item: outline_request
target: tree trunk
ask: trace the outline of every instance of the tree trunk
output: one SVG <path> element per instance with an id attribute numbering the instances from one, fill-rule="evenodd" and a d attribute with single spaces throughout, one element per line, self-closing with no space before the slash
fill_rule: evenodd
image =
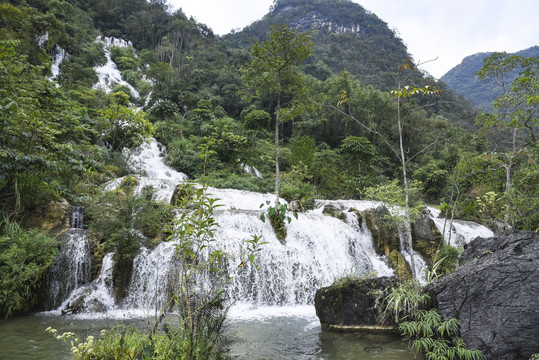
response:
<path id="1" fill-rule="evenodd" d="M 415 267 L 415 263 L 413 251 L 413 245 L 411 227 L 411 221 L 409 203 L 409 190 L 407 174 L 407 165 L 404 148 L 403 141 L 403 128 L 401 120 L 400 103 L 400 95 L 397 98 L 397 116 L 399 132 L 400 148 L 402 169 L 403 173 L 403 180 L 405 196 L 405 215 L 406 219 L 405 224 L 405 240 L 408 245 L 408 250 L 410 255 L 412 276 L 415 280 L 416 276 Z"/>
<path id="2" fill-rule="evenodd" d="M 279 126 L 280 104 L 281 98 L 279 94 L 276 111 L 275 130 L 275 206 L 275 210 L 278 211 L 279 199 L 279 189 L 280 185 L 279 174 Z"/>

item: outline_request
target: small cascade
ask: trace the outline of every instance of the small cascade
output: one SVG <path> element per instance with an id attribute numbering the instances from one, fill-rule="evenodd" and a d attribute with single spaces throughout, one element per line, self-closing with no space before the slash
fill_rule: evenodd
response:
<path id="1" fill-rule="evenodd" d="M 70 223 L 71 229 L 82 229 L 83 227 L 84 213 L 84 208 L 82 207 L 73 207 L 72 206 Z"/>
<path id="2" fill-rule="evenodd" d="M 71 228 L 59 238 L 63 247 L 51 268 L 50 277 L 49 295 L 47 307 L 50 309 L 58 306 L 67 298 L 72 291 L 91 281 L 91 254 L 89 242 L 87 236 L 87 230 L 83 230 L 83 207 L 73 207 L 71 214 Z"/>
<path id="3" fill-rule="evenodd" d="M 176 272 L 178 268 L 177 262 L 176 250 L 172 242 L 160 243 L 152 252 L 144 247 L 134 260 L 131 280 L 128 291 L 128 295 L 122 304 L 124 308 L 133 309 L 146 309 L 152 311 L 158 311 L 164 307 L 177 279 Z"/>
<path id="4" fill-rule="evenodd" d="M 135 191 L 139 195 L 145 187 L 151 187 L 155 190 L 154 199 L 170 203 L 175 187 L 182 182 L 188 180 L 187 175 L 183 174 L 168 166 L 163 162 L 166 155 L 164 146 L 159 143 L 153 138 L 149 143 L 145 143 L 138 149 L 132 152 L 124 154 L 128 157 L 128 167 L 134 172 L 142 175 L 137 175 L 138 183 Z M 121 183 L 124 178 L 119 178 L 112 181 L 106 186 L 106 190 L 111 191 L 117 188 Z"/>
<path id="5" fill-rule="evenodd" d="M 59 46 L 57 44 L 54 49 L 53 59 L 51 67 L 51 75 L 50 79 L 53 80 L 60 74 L 60 66 L 67 57 L 69 56 L 67 52 Z"/>
<path id="6" fill-rule="evenodd" d="M 448 244 L 456 247 L 463 246 L 472 240 L 477 237 L 482 237 L 486 238 L 494 236 L 494 232 L 482 225 L 469 221 L 440 218 L 440 210 L 429 208 L 430 216 L 440 233 L 443 233 L 444 239 L 447 245 Z"/>
<path id="7" fill-rule="evenodd" d="M 101 271 L 99 277 L 92 282 L 84 286 L 79 287 L 73 291 L 67 299 L 62 303 L 58 309 L 60 313 L 76 313 L 80 312 L 91 313 L 102 313 L 116 309 L 116 306 L 112 290 L 113 282 L 112 274 L 114 262 L 113 259 L 113 253 L 109 253 L 104 256 Z"/>
<path id="8" fill-rule="evenodd" d="M 123 79 L 121 74 L 111 57 L 110 48 L 114 46 L 123 47 L 133 46 L 132 44 L 123 40 L 112 37 L 104 37 L 104 40 L 100 36 L 96 40 L 104 43 L 105 56 L 107 61 L 104 65 L 94 68 L 95 71 L 98 77 L 98 82 L 91 87 L 94 89 L 101 89 L 108 93 L 110 93 L 113 88 L 118 85 L 122 85 L 128 87 L 134 97 L 138 98 L 140 95 L 134 87 Z"/>

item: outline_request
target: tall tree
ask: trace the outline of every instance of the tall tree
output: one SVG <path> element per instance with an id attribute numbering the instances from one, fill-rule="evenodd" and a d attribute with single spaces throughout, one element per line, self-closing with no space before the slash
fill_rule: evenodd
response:
<path id="1" fill-rule="evenodd" d="M 506 53 L 495 53 L 484 59 L 484 65 L 475 75 L 481 79 L 492 82 L 502 90 L 502 94 L 493 101 L 493 114 L 483 114 L 477 118 L 477 122 L 485 132 L 494 135 L 494 148 L 492 156 L 498 160 L 500 167 L 505 171 L 505 186 L 506 208 L 504 220 L 505 227 L 509 226 L 511 214 L 511 208 L 508 194 L 512 187 L 514 167 L 519 156 L 523 154 L 528 147 L 535 144 L 539 131 L 538 113 L 539 105 L 539 57 L 522 57 L 518 55 L 510 55 Z M 519 71 L 517 78 L 509 85 L 508 78 L 514 71 Z"/>
<path id="2" fill-rule="evenodd" d="M 350 106 L 346 109 L 339 108 L 340 105 L 349 104 L 351 100 L 345 91 L 343 91 L 338 106 L 326 105 L 353 120 L 366 130 L 376 135 L 387 145 L 398 159 L 401 166 L 404 195 L 404 234 L 410 255 L 412 274 L 416 278 L 412 241 L 411 225 L 412 219 L 410 205 L 410 181 L 408 171 L 408 163 L 420 154 L 424 152 L 436 143 L 438 139 L 413 154 L 409 153 L 409 144 L 406 144 L 405 133 L 404 131 L 406 119 L 412 111 L 433 104 L 429 103 L 425 105 L 408 104 L 406 100 L 415 95 L 427 95 L 436 96 L 441 95 L 441 91 L 429 85 L 422 87 L 414 87 L 407 85 L 410 81 L 417 68 L 421 64 L 415 65 L 410 59 L 406 59 L 406 63 L 400 64 L 394 78 L 396 88 L 390 92 L 396 100 L 396 120 L 398 128 L 398 145 L 394 144 L 376 128 L 372 125 L 361 120 L 352 113 Z"/>
<path id="3" fill-rule="evenodd" d="M 298 114 L 293 111 L 298 109 L 297 103 L 293 101 L 295 97 L 305 92 L 305 81 L 298 68 L 301 63 L 312 54 L 312 43 L 308 33 L 296 33 L 296 30 L 287 25 L 283 24 L 278 26 L 272 26 L 268 39 L 261 43 L 255 40 L 252 45 L 251 53 L 252 59 L 251 63 L 242 68 L 242 80 L 251 89 L 255 90 L 258 96 L 271 95 L 276 97 L 275 120 L 275 209 L 279 204 L 279 129 L 282 114 L 285 119 L 292 114 Z"/>

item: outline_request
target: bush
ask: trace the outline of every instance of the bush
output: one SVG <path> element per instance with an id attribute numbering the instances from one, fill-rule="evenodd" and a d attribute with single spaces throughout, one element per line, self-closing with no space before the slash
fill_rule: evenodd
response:
<path id="1" fill-rule="evenodd" d="M 13 314 L 28 311 L 37 303 L 37 293 L 42 279 L 58 254 L 58 242 L 37 230 L 24 230 L 16 223 L 4 219 L 0 226 L 2 230 L 0 234 L 0 316 L 9 316 Z"/>
<path id="2" fill-rule="evenodd" d="M 457 262 L 458 258 L 460 254 L 458 249 L 454 247 L 449 245 L 445 245 L 439 250 L 434 259 L 434 263 L 439 263 L 437 271 L 438 275 L 445 275 L 451 273 L 455 269 Z"/>

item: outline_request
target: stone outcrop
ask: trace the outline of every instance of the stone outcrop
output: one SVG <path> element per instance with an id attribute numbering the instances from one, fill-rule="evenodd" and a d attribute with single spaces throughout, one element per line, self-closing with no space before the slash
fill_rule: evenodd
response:
<path id="1" fill-rule="evenodd" d="M 36 228 L 48 233 L 52 236 L 57 237 L 61 235 L 71 228 L 70 224 L 71 206 L 64 198 L 57 201 L 52 201 L 45 205 L 31 212 L 23 219 L 22 223 L 24 227 L 32 228 Z"/>
<path id="2" fill-rule="evenodd" d="M 461 334 L 468 347 L 482 350 L 488 359 L 505 360 L 530 359 L 531 355 L 539 352 L 539 233 L 529 232 L 516 232 L 504 236 L 488 238 L 478 238 L 469 243 L 461 256 L 462 265 L 453 272 L 427 287 L 426 291 L 431 295 L 431 300 L 445 318 L 458 318 L 461 325 Z"/>
<path id="3" fill-rule="evenodd" d="M 356 331 L 361 330 L 376 331 L 394 331 L 394 324 L 380 324 L 379 319 L 381 309 L 376 305 L 382 301 L 385 294 L 385 290 L 394 285 L 399 281 L 395 278 L 391 277 L 382 277 L 378 278 L 361 280 L 353 280 L 319 289 L 315 296 L 315 303 L 316 313 L 323 328 L 344 331 Z"/>
<path id="4" fill-rule="evenodd" d="M 429 267 L 432 267 L 434 258 L 438 249 L 440 248 L 443 243 L 443 239 L 442 235 L 430 217 L 424 214 L 412 223 L 412 230 L 413 248 L 417 251 L 426 262 Z"/>
<path id="5" fill-rule="evenodd" d="M 364 212 L 364 216 L 367 226 L 371 232 L 373 240 L 374 247 L 378 255 L 385 255 L 387 258 L 393 250 L 400 251 L 400 242 L 398 230 L 392 222 L 387 220 L 387 218 L 390 214 L 388 209 L 384 206 L 380 206 L 374 209 L 369 209 Z"/>

